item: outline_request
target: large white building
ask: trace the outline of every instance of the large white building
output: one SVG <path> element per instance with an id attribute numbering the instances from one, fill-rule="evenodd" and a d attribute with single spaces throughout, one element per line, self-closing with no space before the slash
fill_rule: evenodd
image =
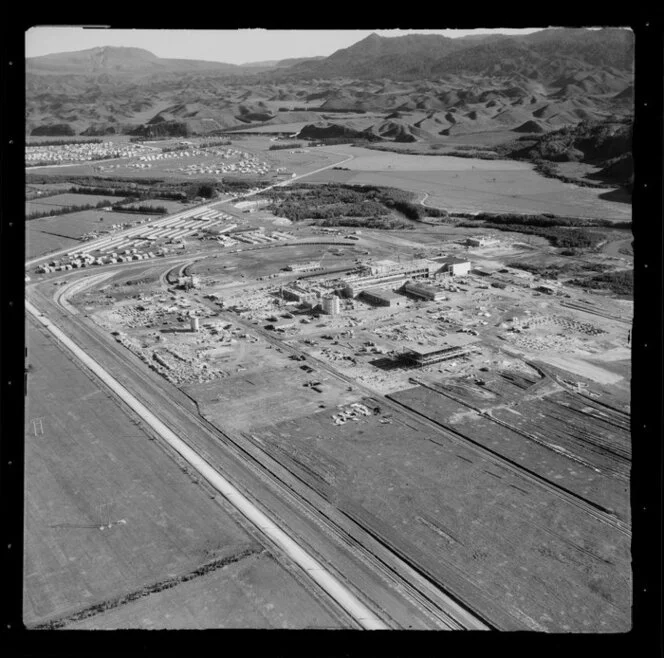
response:
<path id="1" fill-rule="evenodd" d="M 425 259 L 416 259 L 405 263 L 399 263 L 389 260 L 380 261 L 364 269 L 362 273 L 347 277 L 344 281 L 344 292 L 347 296 L 354 297 L 368 288 L 384 287 L 395 288 L 407 281 L 433 277 L 440 267 L 438 263 Z"/>
<path id="2" fill-rule="evenodd" d="M 469 260 L 453 256 L 438 260 L 443 266 L 441 271 L 446 272 L 453 276 L 462 276 L 470 273 L 471 265 Z"/>
<path id="3" fill-rule="evenodd" d="M 415 297 L 429 301 L 438 301 L 444 299 L 445 295 L 444 291 L 440 290 L 431 286 L 420 283 L 414 283 L 409 281 L 405 283 L 402 289 L 405 292 Z"/>

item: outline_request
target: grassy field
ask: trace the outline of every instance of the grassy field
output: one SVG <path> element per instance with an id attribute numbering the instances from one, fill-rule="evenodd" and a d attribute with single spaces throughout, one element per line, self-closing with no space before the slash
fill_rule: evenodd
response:
<path id="1" fill-rule="evenodd" d="M 66 182 L 62 182 L 60 183 L 39 184 L 29 183 L 26 184 L 26 196 L 31 195 L 36 196 L 37 192 L 46 193 L 57 192 L 61 192 L 65 193 L 72 185 Z"/>
<path id="2" fill-rule="evenodd" d="M 27 331 L 30 366 L 26 420 L 24 622 L 29 626 L 85 611 L 103 602 L 109 609 L 64 626 L 68 628 L 173 628 L 244 627 L 257 628 L 334 627 L 338 622 L 230 516 L 216 500 L 125 415 L 121 408 L 62 353 L 53 342 L 30 324 Z M 41 419 L 41 425 L 32 424 L 32 419 Z"/>
<path id="3" fill-rule="evenodd" d="M 80 240 L 63 236 L 54 235 L 37 230 L 35 231 L 28 229 L 26 233 L 26 259 L 30 259 L 34 258 L 67 248 L 74 248 L 81 244 Z"/>
<path id="4" fill-rule="evenodd" d="M 284 124 L 279 124 L 267 125 L 252 127 L 240 127 L 239 130 L 244 133 L 267 134 L 272 134 L 288 132 L 293 133 L 293 134 L 299 132 L 303 127 L 312 122 L 308 121 L 300 122 Z M 229 135 L 233 136 L 233 131 L 230 131 Z"/>
<path id="5" fill-rule="evenodd" d="M 533 168 L 526 163 L 510 160 L 483 160 L 475 158 L 463 158 L 451 156 L 424 156 L 377 151 L 360 147 L 340 147 L 326 147 L 326 150 L 354 156 L 353 160 L 342 166 L 354 171 L 389 172 L 393 170 L 399 172 L 436 171 L 464 172 L 473 170 L 497 172 L 502 171 L 529 171 Z"/>
<path id="6" fill-rule="evenodd" d="M 135 223 L 154 216 L 135 213 L 107 212 L 100 210 L 87 210 L 54 217 L 37 219 L 26 222 L 26 258 L 33 258 L 57 250 L 83 244 L 78 238 L 85 233 L 95 230 L 103 230 L 114 224 L 127 223 Z M 99 221 L 100 217 L 104 217 L 104 221 Z"/>
<path id="7" fill-rule="evenodd" d="M 329 170 L 312 175 L 306 182 L 338 182 L 389 186 L 420 193 L 422 198 L 427 194 L 425 204 L 458 212 L 489 212 L 552 213 L 561 215 L 622 220 L 631 220 L 631 205 L 609 199 L 605 190 L 578 187 L 538 175 L 530 164 L 511 160 L 486 160 L 448 156 L 423 156 L 375 151 L 363 148 L 337 147 L 325 147 L 328 152 L 353 155 L 354 159 L 341 165 L 349 171 Z"/>
<path id="8" fill-rule="evenodd" d="M 604 200 L 600 196 L 602 190 L 575 187 L 553 179 L 545 179 L 531 170 L 465 170 L 458 172 L 451 170 L 418 170 L 408 171 L 396 170 L 351 172 L 330 170 L 314 174 L 306 182 L 339 182 L 393 187 L 418 193 L 426 205 L 447 209 L 451 212 L 482 212 L 551 213 L 559 215 L 624 221 L 631 219 L 631 206 Z"/>
<path id="9" fill-rule="evenodd" d="M 135 589 L 171 574 L 185 573 L 214 557 L 220 550 L 252 543 L 249 536 L 123 413 L 121 409 L 41 333 L 30 326 L 28 333 L 29 361 L 33 369 L 29 376 L 26 412 L 26 468 L 25 587 L 24 620 L 29 625 Z M 30 419 L 42 418 L 43 433 L 35 431 Z M 99 530 L 110 519 L 115 524 L 109 529 Z"/>
<path id="10" fill-rule="evenodd" d="M 143 206 L 148 207 L 165 207 L 169 213 L 175 213 L 186 209 L 188 207 L 179 201 L 160 199 L 148 199 L 144 200 L 140 200 L 122 207 L 127 208 Z"/>
<path id="11" fill-rule="evenodd" d="M 120 200 L 118 197 L 111 196 L 65 193 L 41 199 L 35 199 L 26 203 L 26 214 L 39 211 L 47 211 L 54 209 L 70 206 L 81 206 L 91 204 L 95 204 L 101 201 L 108 201 L 109 203 L 115 203 Z"/>
<path id="12" fill-rule="evenodd" d="M 239 628 L 268 629 L 279 628 L 338 628 L 339 624 L 325 611 L 317 601 L 303 590 L 271 556 L 262 554 L 252 556 L 212 573 L 111 610 L 102 615 L 67 625 L 68 630 L 124 629 L 188 629 Z"/>
<path id="13" fill-rule="evenodd" d="M 269 146 L 282 143 L 257 134 L 256 136 L 247 137 L 236 147 L 258 155 L 261 160 L 268 162 L 276 167 L 283 167 L 299 175 L 343 160 L 344 156 L 333 151 L 329 151 L 325 148 L 309 147 L 306 141 L 302 141 L 302 149 L 292 149 L 300 152 L 291 153 L 289 149 L 270 151 Z"/>

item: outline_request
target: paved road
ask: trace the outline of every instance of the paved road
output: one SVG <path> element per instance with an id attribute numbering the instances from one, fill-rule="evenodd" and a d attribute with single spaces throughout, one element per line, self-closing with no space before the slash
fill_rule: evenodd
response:
<path id="1" fill-rule="evenodd" d="M 263 337 L 265 340 L 291 354 L 305 357 L 310 364 L 351 386 L 369 398 L 380 399 L 382 405 L 417 420 L 431 428 L 435 428 L 437 432 L 426 438 L 436 443 L 436 434 L 441 434 L 459 443 L 472 443 L 473 447 L 487 461 L 498 464 L 531 484 L 548 492 L 572 505 L 593 518 L 615 528 L 625 535 L 631 535 L 630 526 L 619 519 L 613 514 L 599 509 L 591 502 L 574 494 L 561 486 L 533 472 L 476 442 L 467 439 L 453 433 L 446 427 L 422 414 L 404 406 L 395 400 L 385 397 L 338 370 L 325 361 L 280 339 L 272 332 L 255 325 L 236 314 L 221 311 L 219 315 L 228 319 Z"/>
<path id="2" fill-rule="evenodd" d="M 278 524 L 264 513 L 195 451 L 183 441 L 153 413 L 62 331 L 51 322 L 27 300 L 26 309 L 71 352 L 174 449 L 248 520 L 255 526 L 273 543 L 277 546 L 364 629 L 371 630 L 386 630 L 390 628 L 309 553 L 280 528 Z"/>
<path id="3" fill-rule="evenodd" d="M 348 156 L 344 160 L 330 164 L 313 171 L 305 173 L 295 177 L 243 195 L 243 197 L 248 197 L 253 196 L 274 188 L 288 185 L 305 177 L 312 175 L 354 159 L 355 155 L 341 154 Z M 74 251 L 73 246 L 68 248 L 40 256 L 25 262 L 26 268 L 41 262 Z M 145 229 L 144 225 L 138 225 L 125 230 L 112 234 L 112 238 L 129 237 Z M 161 218 L 151 223 L 158 224 L 173 219 L 198 206 L 191 206 L 184 210 Z M 228 200 L 209 203 L 209 201 L 199 205 L 201 210 L 204 210 L 207 206 L 211 207 L 220 205 L 230 202 Z M 107 235 L 97 240 L 84 243 L 84 247 L 89 247 L 99 241 L 107 239 L 111 235 Z"/>
<path id="4" fill-rule="evenodd" d="M 439 584 L 414 569 L 360 523 L 344 513 L 273 458 L 247 436 L 218 428 L 202 418 L 191 401 L 180 391 L 149 370 L 128 350 L 122 349 L 107 335 L 101 334 L 79 315 L 76 320 L 59 310 L 37 285 L 30 286 L 30 296 L 80 345 L 84 345 L 90 355 L 155 413 L 193 449 L 271 516 L 280 519 L 293 537 L 336 574 L 338 580 L 348 585 L 373 610 L 377 611 L 391 627 L 421 629 L 466 629 L 484 630 L 489 627 L 470 611 L 454 605 Z M 61 279 L 73 278 L 71 273 Z"/>

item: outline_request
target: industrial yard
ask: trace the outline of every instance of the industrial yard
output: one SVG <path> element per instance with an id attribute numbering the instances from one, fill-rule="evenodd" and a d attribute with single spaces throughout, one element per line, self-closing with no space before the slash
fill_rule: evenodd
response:
<path id="1" fill-rule="evenodd" d="M 296 627 L 306 618 L 312 627 L 332 627 L 338 624 L 306 591 L 298 591 L 290 576 L 234 518 L 218 497 L 173 454 L 167 454 L 150 432 L 133 418 L 125 417 L 107 391 L 95 384 L 31 323 L 28 328 L 33 373 L 26 413 L 26 526 L 24 621 L 30 627 L 61 628 L 66 618 L 66 628 L 110 628 L 150 627 L 150 610 L 173 606 L 200 610 L 200 589 L 223 588 L 233 603 L 216 596 L 206 602 L 208 618 L 224 619 L 231 612 L 247 626 Z M 288 612 L 278 603 L 274 591 L 287 591 L 294 602 Z M 186 627 L 199 627 L 206 622 L 193 613 Z M 63 418 L 61 408 L 76 409 Z M 69 429 L 73 422 L 78 430 L 74 437 Z M 159 614 L 157 626 L 163 627 L 163 614 Z M 68 454 L 67 461 L 60 458 L 63 448 Z"/>
<path id="2" fill-rule="evenodd" d="M 521 264 L 558 257 L 546 243 L 520 242 L 518 235 L 432 225 L 406 234 L 379 230 L 325 229 L 304 225 L 279 226 L 261 202 L 231 200 L 197 207 L 90 240 L 83 246 L 36 267 L 37 288 L 122 353 L 153 379 L 182 392 L 199 418 L 290 478 L 294 478 L 399 555 L 408 554 L 427 575 L 484 620 L 505 629 L 576 631 L 629 628 L 629 484 L 630 460 L 629 413 L 631 301 L 584 292 L 561 279 L 546 279 Z M 148 628 L 157 623 L 140 603 L 123 604 L 94 621 L 71 619 L 71 629 L 130 624 L 131 610 L 138 610 Z M 622 260 L 598 252 L 590 261 L 618 268 Z M 577 598 L 561 595 L 558 584 L 562 578 Z M 512 550 L 514 537 L 528 538 L 517 554 Z M 201 612 L 194 612 L 180 623 L 200 628 L 194 620 Z M 157 609 L 172 610 L 170 593 Z M 73 270 L 99 267 L 94 275 Z M 399 258 L 389 258 L 398 244 Z"/>
<path id="3" fill-rule="evenodd" d="M 631 231 L 631 159 L 626 64 L 612 61 L 595 75 L 550 73 L 537 38 L 514 42 L 522 58 L 538 52 L 524 75 L 510 52 L 500 60 L 504 40 L 484 41 L 476 63 L 486 73 L 464 72 L 461 61 L 433 66 L 436 42 L 452 55 L 478 42 L 412 38 L 397 52 L 377 34 L 330 56 L 234 65 L 162 58 L 139 48 L 33 58 L 26 151 L 25 368 L 25 537 L 22 622 L 30 630 L 318 629 L 519 631 L 562 634 L 626 634 L 634 628 L 632 553 L 632 339 L 635 242 Z M 68 68 L 71 87 L 97 99 L 125 75 L 136 98 L 82 108 L 37 90 L 53 71 Z M 383 53 L 396 75 L 373 81 L 362 61 L 383 70 Z M 599 29 L 586 37 L 616 45 L 617 36 Z M 412 65 L 429 73 L 417 81 L 401 67 Z M 570 31 L 580 63 L 587 45 Z M 99 83 L 84 82 L 91 66 Z M 547 30 L 542 43 L 558 43 Z"/>

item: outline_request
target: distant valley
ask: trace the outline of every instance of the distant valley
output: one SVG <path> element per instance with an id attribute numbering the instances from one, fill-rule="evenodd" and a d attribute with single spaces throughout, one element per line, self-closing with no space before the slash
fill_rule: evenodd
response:
<path id="1" fill-rule="evenodd" d="M 519 37 L 499 35 L 452 39 L 436 35 L 414 35 L 392 38 L 373 35 L 328 57 L 264 62 L 241 65 L 193 60 L 162 59 L 143 49 L 106 47 L 27 59 L 26 135 L 73 135 L 96 136 L 126 134 L 153 137 L 208 135 L 262 128 L 313 140 L 353 141 L 402 148 L 407 144 L 423 153 L 471 151 L 475 156 L 504 156 L 558 162 L 590 162 L 605 168 L 621 183 L 630 178 L 633 34 L 619 29 L 588 30 L 550 29 Z M 601 134 L 605 149 L 591 144 L 584 150 L 562 129 L 580 125 L 582 134 Z"/>

